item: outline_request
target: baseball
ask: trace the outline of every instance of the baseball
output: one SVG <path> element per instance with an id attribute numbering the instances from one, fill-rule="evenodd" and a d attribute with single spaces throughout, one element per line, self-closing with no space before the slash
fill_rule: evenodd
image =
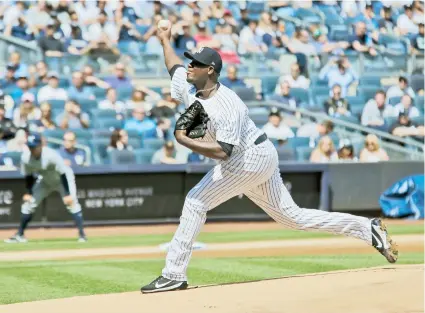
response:
<path id="1" fill-rule="evenodd" d="M 158 24 L 158 28 L 159 28 L 163 30 L 167 30 L 170 26 L 171 24 L 169 20 L 160 20 Z"/>

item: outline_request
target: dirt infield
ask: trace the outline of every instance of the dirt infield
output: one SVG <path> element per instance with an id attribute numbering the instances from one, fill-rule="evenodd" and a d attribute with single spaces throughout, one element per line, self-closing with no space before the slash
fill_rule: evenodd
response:
<path id="1" fill-rule="evenodd" d="M 113 226 L 97 227 L 88 227 L 86 230 L 88 237 L 95 237 L 115 235 L 136 235 L 159 234 L 165 234 L 174 233 L 177 227 L 177 224 L 168 224 L 164 225 Z M 224 222 L 216 223 L 208 223 L 203 227 L 202 232 L 230 232 L 255 231 L 281 229 L 284 227 L 281 225 L 273 221 L 267 222 L 250 222 L 228 223 Z M 27 237 L 33 239 L 69 238 L 75 238 L 77 234 L 75 228 L 37 228 L 35 229 L 29 229 L 25 232 Z M 396 220 L 385 220 L 386 225 L 423 225 L 424 221 Z M 0 230 L 0 238 L 7 238 L 12 235 L 13 235 L 16 230 Z"/>
<path id="2" fill-rule="evenodd" d="M 366 269 L 332 272 L 282 278 L 257 282 L 193 288 L 186 291 L 160 293 L 149 295 L 143 295 L 137 292 L 79 297 L 15 304 L 0 307 L 1 313 L 46 313 L 50 312 L 61 313 L 115 313 L 119 312 L 132 313 L 148 312 L 153 313 L 183 312 L 188 313 L 340 313 L 415 313 L 424 312 L 424 270 L 423 265 L 410 265 L 406 266 L 390 266 L 382 268 Z"/>

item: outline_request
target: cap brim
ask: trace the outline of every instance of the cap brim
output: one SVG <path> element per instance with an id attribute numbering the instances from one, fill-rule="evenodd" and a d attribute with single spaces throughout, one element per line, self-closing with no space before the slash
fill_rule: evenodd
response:
<path id="1" fill-rule="evenodd" d="M 185 53 L 184 51 L 184 56 L 189 59 L 192 60 L 194 60 L 202 64 L 210 66 L 208 65 L 210 64 L 207 64 L 199 60 L 191 53 L 187 51 Z"/>

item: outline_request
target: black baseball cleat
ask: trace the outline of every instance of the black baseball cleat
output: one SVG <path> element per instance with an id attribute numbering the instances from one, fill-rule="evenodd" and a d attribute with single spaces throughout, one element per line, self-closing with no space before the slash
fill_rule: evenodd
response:
<path id="1" fill-rule="evenodd" d="M 387 231 L 386 225 L 378 218 L 371 219 L 372 237 L 372 245 L 386 258 L 389 263 L 395 263 L 398 258 L 398 249 L 397 245 L 390 237 Z"/>
<path id="2" fill-rule="evenodd" d="M 186 281 L 177 281 L 168 279 L 162 276 L 159 276 L 158 278 L 153 281 L 149 284 L 141 288 L 141 292 L 144 293 L 151 293 L 167 291 L 182 290 L 187 289 L 188 285 Z"/>

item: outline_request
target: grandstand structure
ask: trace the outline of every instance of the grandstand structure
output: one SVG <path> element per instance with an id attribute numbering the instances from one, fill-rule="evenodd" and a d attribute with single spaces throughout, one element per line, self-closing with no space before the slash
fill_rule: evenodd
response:
<path id="1" fill-rule="evenodd" d="M 341 1 L 306 1 L 305 5 L 279 6 L 267 1 L 216 1 L 200 6 L 199 11 L 186 1 L 158 2 L 132 1 L 120 6 L 122 1 L 116 1 L 114 8 L 98 9 L 94 24 L 99 14 L 106 11 L 108 23 L 116 24 L 131 23 L 137 35 L 119 35 L 109 48 L 88 50 L 81 54 L 74 54 L 65 49 L 58 54 L 46 53 L 39 39 L 46 35 L 48 27 L 55 27 L 56 32 L 64 30 L 65 23 L 58 16 L 67 12 L 70 17 L 80 1 L 65 10 L 52 4 L 47 9 L 24 1 L 22 12 L 28 25 L 32 16 L 24 15 L 34 6 L 52 18 L 32 38 L 23 38 L 18 31 L 19 22 L 7 32 L 8 25 L 3 25 L 3 31 L 0 35 L 0 64 L 7 72 L 12 52 L 18 52 L 22 63 L 30 66 L 44 60 L 49 69 L 59 73 L 59 87 L 68 90 L 72 85 L 71 75 L 88 64 L 93 68 L 98 79 L 106 81 L 117 62 L 125 66 L 133 84 L 116 88 L 118 102 L 127 103 L 137 86 L 143 86 L 161 95 L 163 88 L 169 87 L 169 76 L 165 67 L 161 51 L 155 44 L 153 25 L 160 14 L 184 28 L 191 26 L 182 11 L 188 8 L 202 17 L 209 10 L 201 22 L 212 37 L 218 28 L 225 27 L 235 21 L 233 35 L 240 38 L 232 59 L 226 58 L 221 78 L 225 80 L 228 67 L 236 66 L 239 78 L 247 84 L 231 87 L 248 105 L 251 118 L 260 128 L 267 124 L 270 112 L 279 112 L 295 135 L 302 125 L 331 121 L 335 127 L 329 135 L 337 148 L 348 141 L 358 159 L 368 134 L 376 134 L 391 160 L 423 160 L 423 135 L 399 137 L 391 133 L 391 125 L 397 122 L 400 113 L 385 117 L 386 128 L 369 127 L 361 122 L 365 104 L 380 90 L 387 91 L 398 84 L 399 77 L 406 77 L 414 94 L 411 104 L 421 112 L 410 120 L 419 128 L 424 125 L 424 65 L 423 34 L 406 32 L 396 23 L 408 10 L 421 12 L 420 1 L 413 1 L 410 6 L 395 5 L 388 7 L 388 1 L 374 1 L 355 8 L 352 15 Z M 114 151 L 108 148 L 113 130 L 125 128 L 134 108 L 114 109 L 100 108 L 99 103 L 107 97 L 108 88 L 92 85 L 91 92 L 94 97 L 80 97 L 78 101 L 82 111 L 90 115 L 90 127 L 71 129 L 77 137 L 77 147 L 86 151 L 85 165 L 98 164 L 150 164 L 154 154 L 164 146 L 164 138 L 171 140 L 173 125 L 182 105 L 177 105 L 174 114 L 166 117 L 171 123 L 162 135 L 146 134 L 137 129 L 127 128 L 131 150 Z M 350 115 L 330 115 L 322 104 L 331 96 L 332 84 L 323 72 L 325 66 L 341 59 L 346 60 L 357 77 L 347 88 L 345 98 L 350 106 Z M 318 145 L 321 136 L 308 137 L 296 136 L 288 138 L 272 138 L 278 148 L 280 161 L 309 162 L 311 153 Z M 299 64 L 302 73 L 309 81 L 308 88 L 291 87 L 289 96 L 296 100 L 296 107 L 273 97 L 283 78 L 291 74 L 291 66 L 295 63 Z M 253 37 L 260 49 L 254 52 L 241 52 L 242 33 L 252 20 L 257 22 Z M 370 41 L 366 50 L 360 52 L 349 38 L 355 36 L 359 23 L 366 25 Z M 41 130 L 49 145 L 58 148 L 63 144 L 64 126 Z M 48 99 L 54 118 L 64 110 L 67 100 Z M 18 164 L 20 152 L 5 149 L 3 155 Z M 86 33 L 90 33 L 90 26 L 79 16 L 78 24 L 68 21 L 72 27 L 87 28 Z M 0 88 L 6 96 L 13 94 L 17 84 L 8 84 Z M 387 99 L 387 106 L 396 107 L 403 94 Z M 388 24 L 382 23 L 382 17 L 390 11 L 390 17 L 384 21 L 393 21 L 392 31 L 385 31 Z M 303 44 L 317 48 L 313 53 L 296 50 Z M 308 33 L 308 41 L 295 45 L 303 31 Z M 28 90 L 36 96 L 45 83 L 41 83 Z M 326 43 L 340 44 L 340 48 L 323 51 Z M 205 31 L 201 24 L 191 30 L 191 36 L 196 38 L 196 31 Z M 149 6 L 153 13 L 149 16 L 137 16 Z M 19 5 L 11 3 L 3 10 L 3 14 Z M 147 112 L 148 117 L 156 126 L 159 119 Z M 217 45 L 219 53 L 228 56 L 229 51 Z M 414 43 L 422 35 L 422 49 Z M 151 101 L 154 108 L 162 98 L 156 98 Z M 119 10 L 124 17 L 125 23 L 117 17 Z M 423 29 L 423 22 L 414 20 L 418 27 Z M 63 34 L 60 41 L 66 42 L 69 35 Z M 94 39 L 83 39 L 88 47 Z M 176 29 L 176 36 L 182 35 L 181 30 Z M 14 102 L 15 109 L 19 107 L 19 101 Z M 42 104 L 35 98 L 35 106 Z M 179 53 L 184 51 L 175 44 Z M 318 42 L 324 36 L 325 43 Z M 272 38 L 270 44 L 266 35 Z"/>

